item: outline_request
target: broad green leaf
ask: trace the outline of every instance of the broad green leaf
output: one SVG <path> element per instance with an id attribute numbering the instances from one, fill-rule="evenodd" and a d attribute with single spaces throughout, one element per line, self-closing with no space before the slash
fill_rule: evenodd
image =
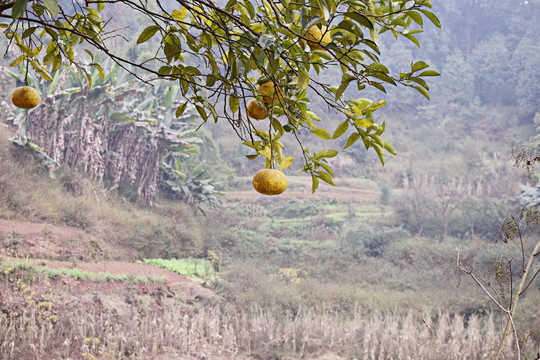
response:
<path id="1" fill-rule="evenodd" d="M 329 165 L 327 163 L 321 162 L 319 165 L 325 169 L 325 171 L 327 171 L 330 175 L 330 176 L 334 177 L 334 175 L 333 171 Z"/>
<path id="2" fill-rule="evenodd" d="M 347 118 L 346 120 L 339 124 L 332 136 L 333 139 L 335 139 L 339 137 L 344 134 L 347 130 L 349 125 L 349 122 Z"/>
<path id="3" fill-rule="evenodd" d="M 315 50 L 311 52 L 313 53 L 312 54 L 316 55 L 326 60 L 332 60 L 332 56 L 326 51 L 322 50 Z"/>
<path id="4" fill-rule="evenodd" d="M 354 20 L 359 24 L 367 28 L 372 31 L 374 30 L 374 27 L 372 23 L 367 16 L 364 15 L 358 12 L 346 12 L 344 15 Z"/>
<path id="5" fill-rule="evenodd" d="M 274 128 L 278 133 L 277 138 L 281 137 L 282 134 L 283 136 L 284 131 L 285 131 L 279 120 L 277 118 L 273 117 L 272 120 L 272 125 Z"/>
<path id="6" fill-rule="evenodd" d="M 286 168 L 290 167 L 291 163 L 292 164 L 294 157 L 290 156 L 287 157 L 286 157 L 280 162 L 279 166 L 279 170 L 282 170 Z"/>
<path id="7" fill-rule="evenodd" d="M 423 27 L 423 21 L 422 17 L 418 12 L 414 11 L 407 11 L 406 14 L 411 18 L 421 27 Z"/>
<path id="8" fill-rule="evenodd" d="M 365 118 L 361 118 L 354 121 L 354 124 L 358 127 L 367 128 L 373 124 L 373 120 Z"/>
<path id="9" fill-rule="evenodd" d="M 356 132 L 350 135 L 343 149 L 345 149 L 349 147 L 355 143 L 360 137 L 360 134 Z"/>
<path id="10" fill-rule="evenodd" d="M 387 102 L 386 100 L 379 100 L 374 102 L 373 102 L 367 107 L 363 110 L 367 110 L 374 111 L 385 106 Z"/>
<path id="11" fill-rule="evenodd" d="M 232 113 L 234 113 L 238 110 L 239 106 L 239 100 L 236 96 L 232 95 L 229 98 L 229 109 L 230 109 Z"/>
<path id="12" fill-rule="evenodd" d="M 183 7 L 177 10 L 174 10 L 171 12 L 171 16 L 176 20 L 181 22 L 185 20 L 187 16 L 188 12 L 187 8 Z"/>
<path id="13" fill-rule="evenodd" d="M 26 55 L 22 55 L 20 56 L 11 63 L 10 64 L 11 68 L 12 67 L 17 65 L 26 59 Z"/>
<path id="14" fill-rule="evenodd" d="M 440 76 L 440 75 L 437 71 L 433 70 L 426 70 L 418 75 L 419 77 L 424 76 Z"/>
<path id="15" fill-rule="evenodd" d="M 328 131 L 326 129 L 322 128 L 315 128 L 310 131 L 313 133 L 313 134 L 320 138 L 327 140 L 331 139 L 332 137 Z"/>
<path id="16" fill-rule="evenodd" d="M 424 88 L 420 86 L 414 86 L 415 89 L 425 97 L 429 100 L 430 99 L 428 91 Z"/>
<path id="17" fill-rule="evenodd" d="M 258 151 L 258 153 L 259 153 L 265 157 L 266 159 L 271 160 L 272 156 L 272 154 L 270 148 L 271 147 L 265 146 L 265 148 L 261 150 Z"/>
<path id="18" fill-rule="evenodd" d="M 429 67 L 429 65 L 423 61 L 419 61 L 415 63 L 414 63 L 411 68 L 413 73 L 414 72 L 419 71 Z"/>
<path id="19" fill-rule="evenodd" d="M 420 48 L 420 44 L 417 38 L 413 35 L 408 33 L 403 33 L 405 34 L 401 34 L 404 36 Z"/>
<path id="20" fill-rule="evenodd" d="M 16 0 L 12 8 L 12 19 L 15 20 L 19 19 L 23 14 L 26 10 L 28 2 L 28 0 Z"/>
<path id="21" fill-rule="evenodd" d="M 144 29 L 139 36 L 137 40 L 137 44 L 139 44 L 143 43 L 153 37 L 160 28 L 160 27 L 156 25 L 152 25 Z"/>
<path id="22" fill-rule="evenodd" d="M 375 71 L 376 72 L 370 72 L 370 74 L 371 76 L 383 81 L 384 81 L 393 85 L 396 85 L 395 81 L 389 76 L 384 73 Z"/>
<path id="23" fill-rule="evenodd" d="M 60 54 L 56 54 L 58 55 L 55 55 L 53 62 L 52 72 L 56 72 L 60 67 L 62 63 L 62 56 Z"/>
<path id="24" fill-rule="evenodd" d="M 22 37 L 23 39 L 33 34 L 37 28 L 38 27 L 30 27 L 28 28 L 23 32 Z"/>
<path id="25" fill-rule="evenodd" d="M 158 69 L 158 73 L 161 75 L 169 75 L 171 73 L 172 69 L 172 67 L 170 66 L 162 66 Z"/>
<path id="26" fill-rule="evenodd" d="M 204 121 L 206 122 L 208 118 L 208 116 L 204 108 L 200 106 L 196 105 L 196 109 L 199 114 L 203 120 Z"/>
<path id="27" fill-rule="evenodd" d="M 318 177 L 313 174 L 312 175 L 312 194 L 315 193 L 315 192 L 319 185 L 319 181 Z"/>
<path id="28" fill-rule="evenodd" d="M 419 10 L 433 23 L 436 27 L 441 28 L 441 25 L 439 20 L 436 15 L 429 11 L 423 9 Z"/>
<path id="29" fill-rule="evenodd" d="M 384 149 L 385 149 L 393 155 L 397 155 L 392 145 L 386 141 L 384 141 Z"/>
<path id="30" fill-rule="evenodd" d="M 309 73 L 305 70 L 302 68 L 299 69 L 298 83 L 297 88 L 300 90 L 298 91 L 303 91 L 308 87 L 310 78 L 309 77 Z"/>
<path id="31" fill-rule="evenodd" d="M 321 171 L 316 171 L 316 174 L 317 172 L 319 178 L 327 183 L 331 185 L 336 186 L 336 184 L 334 183 L 332 178 L 331 175 L 325 172 Z"/>
<path id="32" fill-rule="evenodd" d="M 382 165 L 384 166 L 385 162 L 384 151 L 382 147 L 378 144 L 373 144 L 372 142 L 372 147 L 374 148 L 377 153 L 378 156 L 380 160 Z"/>
<path id="33" fill-rule="evenodd" d="M 259 155 L 260 154 L 256 154 L 252 155 L 246 155 L 246 156 L 249 160 L 253 160 L 257 158 Z"/>
<path id="34" fill-rule="evenodd" d="M 338 151 L 334 150 L 323 150 L 316 154 L 317 159 L 318 158 L 332 158 L 338 155 Z"/>
<path id="35" fill-rule="evenodd" d="M 60 9 L 57 0 L 43 0 L 45 6 L 53 18 L 59 15 Z"/>

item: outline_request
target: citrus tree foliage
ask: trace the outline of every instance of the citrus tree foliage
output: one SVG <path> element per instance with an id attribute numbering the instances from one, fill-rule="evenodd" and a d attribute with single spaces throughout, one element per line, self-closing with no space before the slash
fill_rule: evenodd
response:
<path id="1" fill-rule="evenodd" d="M 387 152 L 395 154 L 392 146 L 381 137 L 385 130 L 385 124 L 374 121 L 373 112 L 387 104 L 385 100 L 373 101 L 363 98 L 350 98 L 345 95 L 371 86 L 384 92 L 387 86 L 404 85 L 415 89 L 427 98 L 429 87 L 423 77 L 439 75 L 423 61 L 410 62 L 410 69 L 398 74 L 391 74 L 380 60 L 379 37 L 384 34 L 420 45 L 417 36 L 428 21 L 440 28 L 439 20 L 430 10 L 430 0 L 256 0 L 231 0 L 219 4 L 210 0 L 179 0 L 173 4 L 158 0 L 146 2 L 133 0 L 72 2 L 68 4 L 54 0 L 2 0 L 0 16 L 10 21 L 3 24 L 9 42 L 18 47 L 21 54 L 12 64 L 26 62 L 44 78 L 50 81 L 63 62 L 76 63 L 75 52 L 77 46 L 85 46 L 92 59 L 87 65 L 96 68 L 103 80 L 105 75 L 98 61 L 94 59 L 94 50 L 100 50 L 122 66 L 176 82 L 184 99 L 175 112 L 179 117 L 191 103 L 203 120 L 228 121 L 244 144 L 253 149 L 252 160 L 260 156 L 266 159 L 266 167 L 285 169 L 291 165 L 293 158 L 285 153 L 279 138 L 286 136 L 295 137 L 303 150 L 304 170 L 312 175 L 314 190 L 321 179 L 333 185 L 333 173 L 326 159 L 337 156 L 338 151 L 330 148 L 313 153 L 303 146 L 298 136 L 301 131 L 326 140 L 342 138 L 342 147 L 346 148 L 361 140 L 366 149 L 374 148 L 383 164 Z M 100 13 L 106 7 L 126 6 L 144 15 L 152 23 L 138 34 L 137 43 L 156 42 L 155 55 L 137 62 L 121 57 L 107 46 L 107 38 L 112 35 Z M 331 129 L 309 108 L 312 102 L 323 102 L 343 119 L 336 129 Z M 250 99 L 255 99 L 267 116 L 263 121 L 247 117 L 246 105 Z M 334 83 L 322 82 L 320 75 L 329 68 L 336 68 L 339 74 Z M 261 94 L 257 85 L 271 81 L 274 90 Z M 80 67 L 91 83 L 88 67 Z"/>
<path id="2" fill-rule="evenodd" d="M 156 82 L 153 86 L 127 78 L 127 73 L 115 66 L 108 70 L 102 80 L 96 68 L 89 72 L 93 86 L 89 86 L 83 75 L 64 65 L 55 74 L 52 83 L 38 77 L 34 78 L 31 73 L 26 77 L 29 84 L 45 95 L 40 105 L 26 114 L 16 112 L 10 120 L 20 128 L 13 143 L 28 148 L 45 165 L 52 171 L 62 165 L 79 168 L 100 182 L 104 182 L 114 189 L 123 183 L 135 186 L 138 196 L 151 202 L 160 187 L 189 203 L 199 202 L 216 205 L 219 194 L 212 179 L 206 179 L 201 168 L 197 167 L 190 172 L 183 165 L 186 158 L 197 153 L 195 147 L 203 141 L 194 135 L 197 117 L 193 108 L 178 118 L 174 115 L 175 95 L 180 91 L 178 85 L 167 82 Z M 4 69 L 15 79 L 22 81 L 20 73 Z"/>

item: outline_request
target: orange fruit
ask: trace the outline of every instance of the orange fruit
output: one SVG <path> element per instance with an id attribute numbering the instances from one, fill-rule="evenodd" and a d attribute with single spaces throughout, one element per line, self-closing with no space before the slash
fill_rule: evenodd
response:
<path id="1" fill-rule="evenodd" d="M 279 101 L 283 100 L 283 93 L 281 87 L 278 87 L 278 90 L 276 94 L 275 85 L 272 81 L 267 81 L 259 85 L 257 89 L 261 94 L 263 98 L 264 103 L 268 105 L 272 105 L 272 100 Z"/>
<path id="2" fill-rule="evenodd" d="M 253 178 L 253 186 L 256 191 L 262 194 L 267 195 L 278 195 L 282 193 L 286 190 L 287 186 L 287 180 L 286 176 L 282 171 L 273 169 L 262 169 L 255 174 Z"/>
<path id="3" fill-rule="evenodd" d="M 27 86 L 21 86 L 23 87 L 18 87 L 13 91 L 12 96 L 12 103 L 16 106 L 20 108 L 26 109 L 30 109 L 35 107 L 39 104 L 40 98 L 39 94 L 37 90 L 31 87 Z"/>
<path id="4" fill-rule="evenodd" d="M 332 40 L 330 34 L 327 30 L 327 26 L 321 26 L 321 28 L 315 25 L 307 30 L 304 35 L 308 40 L 308 44 L 311 50 L 311 51 L 318 50 L 327 50 L 323 46 L 328 45 Z"/>
<path id="5" fill-rule="evenodd" d="M 256 99 L 253 99 L 249 100 L 246 106 L 248 116 L 254 119 L 259 120 L 265 119 L 267 116 L 265 109 L 260 106 L 258 104 Z"/>

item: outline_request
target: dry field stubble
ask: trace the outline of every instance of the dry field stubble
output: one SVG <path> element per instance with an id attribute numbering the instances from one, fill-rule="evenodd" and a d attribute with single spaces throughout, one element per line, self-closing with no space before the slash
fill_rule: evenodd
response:
<path id="1" fill-rule="evenodd" d="M 118 291 L 122 296 L 105 296 L 100 291 L 74 292 L 75 287 L 64 278 L 56 279 L 56 286 L 50 285 L 48 277 L 42 276 L 30 278 L 21 271 L 1 277 L 3 290 L 0 294 L 0 358 L 5 360 L 26 359 L 189 359 L 420 359 L 491 359 L 496 352 L 497 324 L 494 316 L 478 317 L 474 315 L 466 319 L 458 315 L 452 316 L 445 312 L 426 312 L 420 315 L 398 312 L 387 314 L 371 311 L 359 305 L 351 315 L 345 316 L 323 306 L 318 309 L 301 309 L 298 313 L 281 316 L 263 309 L 237 309 L 230 305 L 222 303 L 188 305 L 178 297 L 161 297 Z M 514 358 L 509 351 L 506 358 Z"/>

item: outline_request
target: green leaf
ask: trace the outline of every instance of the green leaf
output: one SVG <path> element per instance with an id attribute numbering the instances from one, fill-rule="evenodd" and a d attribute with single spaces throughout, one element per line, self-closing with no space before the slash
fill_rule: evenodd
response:
<path id="1" fill-rule="evenodd" d="M 319 181 L 318 177 L 313 174 L 312 175 L 312 194 L 315 193 L 315 192 L 319 185 Z"/>
<path id="2" fill-rule="evenodd" d="M 292 164 L 294 157 L 290 156 L 287 157 L 286 157 L 280 162 L 279 166 L 279 170 L 282 170 L 286 168 L 290 167 L 291 163 Z"/>
<path id="3" fill-rule="evenodd" d="M 411 18 L 421 27 L 423 27 L 423 20 L 420 14 L 414 11 L 407 11 L 406 14 Z"/>
<path id="4" fill-rule="evenodd" d="M 188 12 L 187 8 L 183 7 L 177 10 L 173 10 L 171 13 L 171 16 L 176 20 L 181 22 L 185 20 Z"/>
<path id="5" fill-rule="evenodd" d="M 373 124 L 373 120 L 372 119 L 362 118 L 354 121 L 355 126 L 365 128 L 367 128 Z"/>
<path id="6" fill-rule="evenodd" d="M 427 70 L 417 75 L 418 77 L 425 76 L 440 76 L 440 75 L 437 71 L 433 70 Z"/>
<path id="7" fill-rule="evenodd" d="M 271 160 L 272 156 L 272 154 L 270 148 L 271 147 L 265 146 L 265 148 L 261 150 L 258 151 L 258 153 L 259 153 L 265 157 L 266 159 Z"/>
<path id="8" fill-rule="evenodd" d="M 382 165 L 384 166 L 385 162 L 384 151 L 382 147 L 378 144 L 372 144 L 372 146 L 375 150 L 376 151 L 378 156 L 380 160 Z"/>
<path id="9" fill-rule="evenodd" d="M 334 150 L 323 150 L 316 154 L 317 159 L 318 158 L 332 158 L 338 155 L 338 151 Z"/>
<path id="10" fill-rule="evenodd" d="M 441 28 L 441 25 L 439 20 L 436 15 L 429 11 L 422 9 L 419 10 L 433 23 L 436 27 Z"/>
<path id="11" fill-rule="evenodd" d="M 417 38 L 411 34 L 407 33 L 403 33 L 402 35 L 404 36 L 420 48 L 420 44 Z"/>
<path id="12" fill-rule="evenodd" d="M 90 65 L 96 68 L 98 71 L 101 81 L 103 81 L 105 76 L 104 72 L 100 64 L 98 63 L 91 63 Z"/>
<path id="13" fill-rule="evenodd" d="M 53 17 L 57 17 L 60 11 L 60 9 L 57 0 L 43 0 L 44 3 L 47 9 L 52 16 Z"/>
<path id="14" fill-rule="evenodd" d="M 239 100 L 236 96 L 232 95 L 229 98 L 229 109 L 230 109 L 232 113 L 234 113 L 238 110 L 239 106 Z"/>
<path id="15" fill-rule="evenodd" d="M 419 71 L 429 67 L 429 65 L 423 61 L 419 61 L 415 63 L 414 63 L 411 68 L 413 73 L 414 72 Z"/>
<path id="16" fill-rule="evenodd" d="M 183 114 L 187 107 L 187 103 L 184 103 L 177 108 L 179 109 L 176 109 L 176 114 L 175 114 L 178 119 Z"/>
<path id="17" fill-rule="evenodd" d="M 204 121 L 206 122 L 208 118 L 208 116 L 204 108 L 200 106 L 196 105 L 196 109 L 199 114 L 203 120 Z"/>
<path id="18" fill-rule="evenodd" d="M 334 177 L 334 175 L 333 171 L 329 165 L 327 163 L 321 162 L 319 165 L 325 169 L 325 171 L 327 171 L 330 175 L 330 176 Z"/>
<path id="19" fill-rule="evenodd" d="M 10 66 L 12 67 L 17 65 L 26 59 L 26 55 L 22 55 L 20 56 L 11 63 L 10 63 L 9 67 Z"/>
<path id="20" fill-rule="evenodd" d="M 325 172 L 321 171 L 316 171 L 316 174 L 317 172 L 319 178 L 327 183 L 331 185 L 336 186 L 336 184 L 334 183 L 332 178 L 331 175 Z"/>
<path id="21" fill-rule="evenodd" d="M 397 155 L 392 145 L 386 141 L 384 141 L 384 149 L 385 149 L 393 155 Z"/>
<path id="22" fill-rule="evenodd" d="M 372 23 L 367 16 L 364 15 L 358 12 L 347 12 L 346 11 L 345 16 L 349 17 L 354 20 L 361 25 L 362 25 L 372 31 L 374 30 L 374 27 Z"/>
<path id="23" fill-rule="evenodd" d="M 55 72 L 59 69 L 62 63 L 62 56 L 60 54 L 56 54 L 58 55 L 55 55 L 53 62 L 52 72 L 54 73 Z"/>
<path id="24" fill-rule="evenodd" d="M 360 137 L 360 134 L 356 132 L 350 135 L 343 149 L 345 149 L 349 147 L 355 143 Z"/>
<path id="25" fill-rule="evenodd" d="M 12 19 L 15 20 L 19 19 L 23 14 L 27 8 L 28 0 L 16 0 L 12 8 Z"/>
<path id="26" fill-rule="evenodd" d="M 158 30 L 160 30 L 160 27 L 156 25 L 152 25 L 144 29 L 137 39 L 137 44 L 139 44 L 143 43 L 153 37 Z"/>
<path id="27" fill-rule="evenodd" d="M 332 60 L 332 57 L 327 51 L 323 50 L 315 50 L 311 52 L 313 53 L 312 54 L 316 55 L 326 60 Z"/>
<path id="28" fill-rule="evenodd" d="M 420 86 L 414 86 L 414 90 L 415 89 L 425 97 L 429 100 L 430 99 L 428 91 L 424 88 Z"/>
<path id="29" fill-rule="evenodd" d="M 298 83 L 297 88 L 300 90 L 298 91 L 303 91 L 308 87 L 310 78 L 308 72 L 302 68 L 299 69 Z"/>
<path id="30" fill-rule="evenodd" d="M 311 130 L 312 133 L 318 137 L 323 139 L 328 140 L 332 138 L 330 134 L 326 129 L 320 128 L 315 128 Z"/>
<path id="31" fill-rule="evenodd" d="M 349 125 L 348 119 L 338 125 L 332 136 L 333 139 L 335 139 L 339 137 L 344 134 L 347 130 Z"/>
<path id="32" fill-rule="evenodd" d="M 23 32 L 22 37 L 23 39 L 33 34 L 37 28 L 38 27 L 30 27 L 28 28 Z"/>
<path id="33" fill-rule="evenodd" d="M 389 76 L 384 73 L 376 71 L 370 73 L 371 76 L 383 81 L 384 81 L 393 85 L 396 85 L 395 81 Z"/>

